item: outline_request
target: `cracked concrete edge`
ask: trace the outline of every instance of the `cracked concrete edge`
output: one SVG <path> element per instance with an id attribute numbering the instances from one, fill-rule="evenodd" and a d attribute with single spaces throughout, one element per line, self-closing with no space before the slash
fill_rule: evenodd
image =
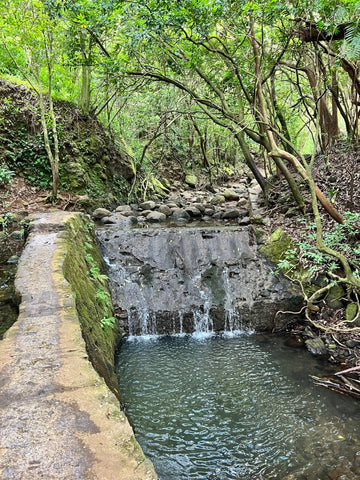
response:
<path id="1" fill-rule="evenodd" d="M 56 378 L 57 383 L 63 387 L 63 391 L 57 394 L 58 398 L 66 402 L 74 403 L 79 410 L 84 411 L 90 415 L 90 419 L 96 427 L 97 433 L 77 433 L 85 447 L 91 451 L 94 460 L 90 470 L 92 478 L 102 480 L 156 480 L 157 476 L 151 462 L 145 456 L 123 411 L 121 411 L 119 402 L 115 395 L 110 391 L 105 382 L 94 369 L 88 359 L 85 343 L 81 334 L 81 330 L 71 286 L 64 277 L 62 266 L 68 250 L 62 232 L 58 238 L 58 245 L 52 263 L 53 279 L 61 304 L 62 302 L 60 337 L 61 366 Z M 68 217 L 65 224 L 72 218 Z"/>

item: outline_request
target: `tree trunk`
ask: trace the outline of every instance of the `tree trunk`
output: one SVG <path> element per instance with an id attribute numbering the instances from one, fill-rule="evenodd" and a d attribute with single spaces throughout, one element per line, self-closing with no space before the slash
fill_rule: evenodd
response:
<path id="1" fill-rule="evenodd" d="M 266 127 L 266 132 L 271 150 L 269 153 L 273 158 L 279 157 L 290 162 L 302 177 L 307 180 L 308 176 L 306 171 L 297 158 L 292 154 L 280 149 L 279 148 L 276 142 L 272 131 L 268 127 L 269 124 L 262 91 L 261 76 L 257 40 L 255 36 L 254 23 L 252 22 L 250 26 L 250 35 L 249 39 L 252 46 L 254 56 L 255 68 L 255 76 L 257 80 L 256 87 L 256 92 L 259 104 L 259 108 L 263 121 L 263 123 Z M 315 183 L 314 188 L 318 199 L 328 213 L 339 223 L 343 223 L 344 219 L 342 215 L 337 210 L 321 191 Z"/>
<path id="2" fill-rule="evenodd" d="M 86 32 L 82 31 L 85 29 L 81 29 L 80 36 L 80 45 L 81 49 L 82 65 L 81 69 L 82 73 L 81 84 L 80 107 L 81 111 L 85 116 L 89 115 L 90 108 L 91 88 L 91 67 L 89 64 L 89 54 L 87 53 L 86 42 Z M 92 49 L 91 48 L 91 39 L 89 39 L 89 45 L 88 50 Z"/>

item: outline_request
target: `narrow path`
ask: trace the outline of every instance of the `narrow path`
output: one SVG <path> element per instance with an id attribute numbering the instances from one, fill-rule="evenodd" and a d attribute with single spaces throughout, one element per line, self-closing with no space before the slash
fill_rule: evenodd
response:
<path id="1" fill-rule="evenodd" d="M 87 479 L 110 480 L 152 480 L 157 478 L 150 462 L 146 461 L 125 416 L 120 410 L 116 399 L 93 369 L 88 360 L 70 288 L 62 274 L 62 264 L 65 252 L 61 236 L 65 219 L 71 214 L 56 213 L 43 215 L 34 222 L 32 231 L 19 264 L 16 286 L 22 298 L 19 318 L 0 345 L 0 479 L 32 480 L 43 478 L 49 480 L 83 480 Z"/>

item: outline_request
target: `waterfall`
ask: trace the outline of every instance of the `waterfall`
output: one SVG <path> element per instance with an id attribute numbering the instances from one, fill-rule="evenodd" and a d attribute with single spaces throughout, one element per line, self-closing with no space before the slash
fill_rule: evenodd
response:
<path id="1" fill-rule="evenodd" d="M 199 334 L 225 331 L 231 334 L 243 329 L 254 329 L 261 330 L 274 328 L 274 320 L 277 310 L 294 310 L 294 294 L 280 277 L 273 275 L 270 265 L 259 253 L 251 228 L 243 227 L 171 228 L 119 230 L 118 226 L 110 226 L 97 231 L 97 237 L 108 271 L 111 292 L 116 315 L 125 333 L 130 336 L 142 335 L 195 333 Z"/>

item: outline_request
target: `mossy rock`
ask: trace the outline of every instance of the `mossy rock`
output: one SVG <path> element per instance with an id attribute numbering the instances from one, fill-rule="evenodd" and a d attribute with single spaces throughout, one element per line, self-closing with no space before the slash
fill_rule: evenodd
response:
<path id="1" fill-rule="evenodd" d="M 224 196 L 222 195 L 217 195 L 212 198 L 210 203 L 213 205 L 219 205 L 225 203 L 226 200 Z"/>
<path id="2" fill-rule="evenodd" d="M 199 181 L 196 175 L 192 174 L 187 174 L 185 178 L 185 183 L 192 188 L 196 188 L 199 182 Z"/>
<path id="3" fill-rule="evenodd" d="M 285 233 L 281 228 L 277 228 L 272 234 L 269 240 L 260 247 L 260 252 L 270 260 L 279 266 L 279 267 L 289 278 L 302 284 L 307 295 L 311 295 L 319 288 L 316 286 L 311 284 L 311 273 L 300 264 L 297 263 L 296 255 L 287 258 L 287 252 L 291 249 L 296 251 L 296 247 L 293 242 L 290 236 Z M 283 260 L 288 260 L 288 266 L 282 267 L 278 264 Z"/>
<path id="4" fill-rule="evenodd" d="M 277 228 L 272 234 L 268 242 L 262 246 L 260 250 L 262 254 L 266 256 L 270 260 L 275 263 L 277 263 L 285 257 L 285 255 L 289 248 L 293 246 L 293 243 L 289 235 L 287 235 L 281 228 Z"/>
<path id="5" fill-rule="evenodd" d="M 354 303 L 351 303 L 347 305 L 346 310 L 346 321 L 348 322 L 352 322 L 355 318 L 358 312 L 358 305 Z"/>
<path id="6" fill-rule="evenodd" d="M 344 288 L 340 285 L 335 285 L 330 289 L 325 301 L 327 305 L 331 308 L 335 309 L 342 308 L 343 306 L 342 298 L 345 294 L 345 292 Z"/>

